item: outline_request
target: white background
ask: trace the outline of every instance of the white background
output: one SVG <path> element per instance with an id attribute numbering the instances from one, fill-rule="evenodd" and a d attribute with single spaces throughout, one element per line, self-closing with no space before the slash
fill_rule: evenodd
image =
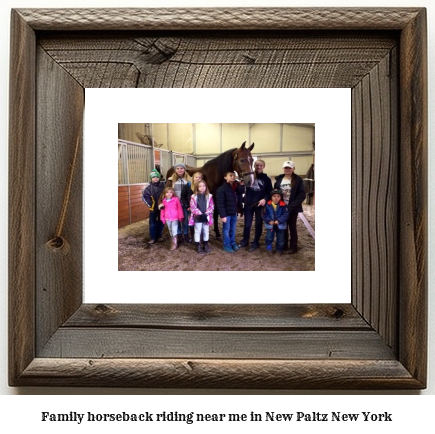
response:
<path id="1" fill-rule="evenodd" d="M 339 192 L 334 187 L 334 195 L 339 198 L 336 209 L 331 211 L 331 165 L 340 171 L 340 179 L 351 179 L 351 89 L 86 89 L 84 158 L 85 170 L 84 192 L 85 196 L 85 302 L 90 303 L 320 303 L 349 303 L 351 298 L 351 182 L 338 182 Z M 158 285 L 162 280 L 162 272 L 118 271 L 117 226 L 118 213 L 116 140 L 118 123 L 173 122 L 305 123 L 316 122 L 316 234 L 315 271 L 287 272 L 171 271 L 171 285 Z M 209 283 L 205 287 L 194 282 L 221 282 L 214 290 Z M 193 250 L 185 259 L 193 262 L 196 256 Z M 152 107 L 142 104 L 145 99 L 153 101 Z M 228 255 L 229 262 L 238 258 Z M 98 180 L 92 173 L 98 170 Z M 183 282 L 182 288 L 175 282 Z M 227 104 L 235 100 L 238 104 Z M 109 150 L 101 154 L 102 148 Z M 233 286 L 224 282 L 235 282 Z M 100 187 L 104 179 L 104 188 Z"/>
<path id="2" fill-rule="evenodd" d="M 229 0 L 208 2 L 204 0 L 177 1 L 125 0 L 73 0 L 62 2 L 52 0 L 22 1 L 3 0 L 0 6 L 1 20 L 0 99 L 2 103 L 0 107 L 0 201 L 2 205 L 0 212 L 0 282 L 1 287 L 0 298 L 1 305 L 0 318 L 0 392 L 5 395 L 0 397 L 0 424 L 18 429 L 53 432 L 76 432 L 80 426 L 53 424 L 49 427 L 38 423 L 41 411 L 95 411 L 113 410 L 142 411 L 175 410 L 179 408 L 215 412 L 239 409 L 240 412 L 254 410 L 290 412 L 302 407 L 310 411 L 327 411 L 332 407 L 337 411 L 393 411 L 397 414 L 396 421 L 390 425 L 380 424 L 350 426 L 346 424 L 338 426 L 333 424 L 323 425 L 314 424 L 272 426 L 276 431 L 289 432 L 301 430 L 308 431 L 321 429 L 346 430 L 353 427 L 354 432 L 372 431 L 377 432 L 408 430 L 424 430 L 432 420 L 435 385 L 434 365 L 435 355 L 434 346 L 433 314 L 435 307 L 433 292 L 434 267 L 431 263 L 435 241 L 434 235 L 429 224 L 430 249 L 429 254 L 429 388 L 424 391 L 406 391 L 402 392 L 368 391 L 343 392 L 354 396 L 348 397 L 339 391 L 317 391 L 317 395 L 327 394 L 332 396 L 293 396 L 293 394 L 304 395 L 301 391 L 266 392 L 256 391 L 225 391 L 232 396 L 218 397 L 214 396 L 202 397 L 193 394 L 213 394 L 223 392 L 210 390 L 125 390 L 73 388 L 8 388 L 7 382 L 7 178 L 8 92 L 9 21 L 10 7 L 122 7 L 169 6 L 267 6 L 317 7 L 384 6 L 395 7 L 422 6 L 428 8 L 429 48 L 429 142 L 435 127 L 433 100 L 435 83 L 432 77 L 434 66 L 434 33 L 435 7 L 432 1 L 415 1 L 411 0 L 379 1 L 360 0 L 356 2 L 317 0 L 281 1 Z M 90 394 L 108 394 L 113 393 L 130 395 L 117 400 L 106 397 L 93 398 Z M 432 216 L 435 199 L 433 190 L 429 184 L 429 220 Z M 98 425 L 110 432 L 123 429 L 123 424 Z M 55 394 L 83 395 L 74 399 L 56 399 Z M 148 396 L 159 394 L 191 394 L 183 397 L 171 396 L 164 397 Z M 429 174 L 434 166 L 432 148 L 429 152 Z M 146 432 L 146 426 L 130 427 L 131 432 Z M 251 431 L 262 432 L 270 426 L 261 425 L 257 428 L 250 427 Z M 221 432 L 224 427 L 209 425 L 206 429 Z M 89 425 L 81 430 L 95 432 L 95 426 Z M 403 396 L 366 396 L 371 395 L 398 394 Z M 236 396 L 242 392 L 257 396 Z M 187 429 L 181 425 L 175 425 L 176 429 Z M 39 395 L 43 396 L 5 396 L 12 395 Z M 237 425 L 234 429 L 240 431 L 241 426 Z M 165 425 L 165 431 L 173 425 Z M 420 397 L 415 394 L 433 396 Z M 160 431 L 153 427 L 153 432 Z M 204 427 L 197 425 L 203 431 Z"/>

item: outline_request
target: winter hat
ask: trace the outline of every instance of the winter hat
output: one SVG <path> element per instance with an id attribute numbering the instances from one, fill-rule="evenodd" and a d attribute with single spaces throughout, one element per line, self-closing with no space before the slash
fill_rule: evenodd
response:
<path id="1" fill-rule="evenodd" d="M 177 163 L 176 165 L 175 163 L 174 169 L 178 168 L 176 167 L 181 167 L 185 169 L 186 169 L 186 166 L 182 163 Z"/>
<path id="2" fill-rule="evenodd" d="M 149 177 L 150 177 L 150 181 L 153 177 L 158 177 L 160 180 L 161 175 L 160 174 L 157 170 L 152 170 Z"/>
<path id="3" fill-rule="evenodd" d="M 295 166 L 295 165 L 293 161 L 289 160 L 288 160 L 283 163 L 283 168 L 288 167 L 293 168 L 294 170 Z"/>
<path id="4" fill-rule="evenodd" d="M 282 201 L 283 194 L 282 196 L 282 191 L 277 189 L 273 189 L 275 190 L 272 190 L 270 194 L 270 198 L 272 198 L 272 196 L 276 194 L 280 195 Z"/>

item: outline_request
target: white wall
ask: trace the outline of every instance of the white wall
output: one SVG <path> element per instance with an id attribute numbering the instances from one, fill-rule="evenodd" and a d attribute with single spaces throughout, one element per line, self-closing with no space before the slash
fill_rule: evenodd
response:
<path id="1" fill-rule="evenodd" d="M 300 151 L 312 154 L 315 137 L 315 128 L 311 125 L 294 125 L 274 123 L 257 123 L 253 124 L 243 123 L 155 123 L 152 124 L 154 139 L 157 144 L 162 144 L 162 148 L 181 153 L 186 153 L 201 157 L 219 154 L 229 149 L 237 147 L 246 141 L 248 147 L 251 143 L 255 143 L 252 155 L 265 161 L 269 176 L 276 176 L 282 173 L 282 166 L 284 161 L 291 159 L 296 163 L 296 173 L 305 175 L 313 162 L 313 155 L 299 155 Z M 123 136 L 118 138 L 125 140 L 141 143 L 136 134 L 144 134 L 144 124 L 128 123 L 122 125 Z M 201 167 L 207 159 L 197 158 L 197 167 Z M 331 154 L 335 153 L 331 144 Z M 279 157 L 271 154 L 281 154 Z"/>

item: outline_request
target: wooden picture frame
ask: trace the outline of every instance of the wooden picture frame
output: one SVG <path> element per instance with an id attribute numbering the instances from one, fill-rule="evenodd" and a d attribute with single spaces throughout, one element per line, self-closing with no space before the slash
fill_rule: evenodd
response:
<path id="1" fill-rule="evenodd" d="M 302 8 L 216 9 L 12 9 L 10 89 L 9 310 L 9 381 L 11 386 L 71 386 L 288 389 L 421 389 L 426 387 L 427 355 L 427 64 L 426 10 L 422 8 Z M 351 87 L 352 99 L 352 303 L 344 305 L 172 305 L 90 305 L 82 303 L 82 176 L 81 145 L 85 87 L 202 87 Z M 51 250 L 46 242 L 54 238 Z"/>

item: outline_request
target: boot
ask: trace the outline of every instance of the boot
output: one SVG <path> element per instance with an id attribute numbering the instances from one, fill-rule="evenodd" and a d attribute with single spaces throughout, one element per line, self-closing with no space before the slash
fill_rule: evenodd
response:
<path id="1" fill-rule="evenodd" d="M 208 240 L 207 242 L 206 240 L 204 243 L 204 249 L 205 253 L 210 253 L 211 251 L 209 244 Z"/>
<path id="2" fill-rule="evenodd" d="M 176 250 L 177 248 L 178 243 L 177 242 L 177 236 L 173 237 L 172 238 L 172 243 L 170 249 L 170 251 Z"/>
<path id="3" fill-rule="evenodd" d="M 184 239 L 186 243 L 192 243 L 192 237 L 191 239 L 189 234 L 184 234 Z"/>
<path id="4" fill-rule="evenodd" d="M 202 248 L 201 243 L 197 242 L 195 243 L 197 248 L 197 253 L 202 254 L 206 253 Z"/>
<path id="5" fill-rule="evenodd" d="M 181 245 L 184 241 L 183 234 L 179 234 L 178 233 L 177 238 L 178 245 Z"/>

